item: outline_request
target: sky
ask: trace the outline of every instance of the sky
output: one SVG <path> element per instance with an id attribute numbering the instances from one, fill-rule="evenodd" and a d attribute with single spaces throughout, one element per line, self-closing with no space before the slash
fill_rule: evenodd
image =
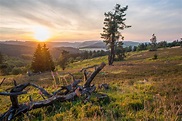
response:
<path id="1" fill-rule="evenodd" d="M 103 30 L 102 29 L 104 26 L 104 13 L 109 11 L 113 11 L 114 5 L 119 4 L 123 7 L 128 5 L 128 9 L 126 12 L 126 19 L 125 23 L 133 27 L 121 31 L 122 35 L 123 35 L 125 40 L 141 42 L 145 42 L 149 41 L 153 33 L 157 36 L 157 41 L 171 41 L 182 38 L 182 0 L 0 0 L 0 41 L 9 40 L 32 41 L 39 39 L 45 39 L 49 41 L 64 41 L 72 42 L 79 41 L 98 40 L 102 40 L 100 34 Z"/>

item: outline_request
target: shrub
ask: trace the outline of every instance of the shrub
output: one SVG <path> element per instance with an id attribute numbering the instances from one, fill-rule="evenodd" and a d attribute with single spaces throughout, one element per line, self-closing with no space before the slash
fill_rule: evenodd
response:
<path id="1" fill-rule="evenodd" d="M 154 60 L 158 59 L 158 55 L 155 53 L 153 57 L 153 61 Z"/>
<path id="2" fill-rule="evenodd" d="M 14 67 L 12 71 L 13 76 L 14 75 L 17 75 L 23 72 L 22 71 L 20 68 Z"/>

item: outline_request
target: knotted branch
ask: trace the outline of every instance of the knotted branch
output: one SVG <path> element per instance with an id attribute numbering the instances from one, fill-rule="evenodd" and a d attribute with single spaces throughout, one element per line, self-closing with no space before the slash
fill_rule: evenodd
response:
<path id="1" fill-rule="evenodd" d="M 70 84 L 66 86 L 62 86 L 56 91 L 55 91 L 51 94 L 47 92 L 44 88 L 40 87 L 39 86 L 32 83 L 26 83 L 20 84 L 18 85 L 14 79 L 14 86 L 15 87 L 11 88 L 10 92 L 1 92 L 0 95 L 9 96 L 10 96 L 10 98 L 12 105 L 4 114 L 0 116 L 0 121 L 9 121 L 18 116 L 29 111 L 34 109 L 43 107 L 54 104 L 55 101 L 63 102 L 68 101 L 72 101 L 76 97 L 85 96 L 84 102 L 86 102 L 90 99 L 91 95 L 91 93 L 95 91 L 96 90 L 96 86 L 92 85 L 90 85 L 96 75 L 103 69 L 106 64 L 105 63 L 101 63 L 101 65 L 97 67 L 93 73 L 91 75 L 86 81 L 84 85 L 85 86 L 77 85 L 82 81 L 80 80 L 76 80 L 72 74 L 70 74 L 73 78 L 73 82 Z M 33 101 L 32 97 L 30 96 L 29 95 L 29 100 L 31 101 L 21 104 L 18 103 L 18 96 L 22 94 L 26 94 L 27 92 L 28 91 L 23 91 L 27 86 L 32 86 L 35 88 L 39 89 L 43 95 L 47 97 L 47 98 L 40 101 Z M 62 92 L 60 91 L 64 90 L 66 91 L 62 93 Z M 3 83 L 2 81 L 1 84 Z"/>

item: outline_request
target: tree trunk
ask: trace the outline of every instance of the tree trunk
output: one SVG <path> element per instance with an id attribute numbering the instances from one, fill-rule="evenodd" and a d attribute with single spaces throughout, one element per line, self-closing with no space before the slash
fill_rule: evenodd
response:
<path id="1" fill-rule="evenodd" d="M 111 60 L 111 51 L 108 56 L 108 64 L 111 65 L 112 65 Z"/>
<path id="2" fill-rule="evenodd" d="M 115 54 L 114 45 L 114 41 L 112 39 L 111 45 L 111 49 L 109 57 L 109 65 L 112 65 L 114 61 Z"/>

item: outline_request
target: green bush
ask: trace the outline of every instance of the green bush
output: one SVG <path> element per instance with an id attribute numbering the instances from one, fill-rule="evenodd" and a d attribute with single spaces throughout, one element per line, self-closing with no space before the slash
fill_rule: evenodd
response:
<path id="1" fill-rule="evenodd" d="M 158 55 L 156 54 L 154 54 L 153 59 L 154 60 L 158 59 Z"/>
<path id="2" fill-rule="evenodd" d="M 22 71 L 20 68 L 15 67 L 12 69 L 12 73 L 13 75 L 17 75 L 23 72 Z"/>

